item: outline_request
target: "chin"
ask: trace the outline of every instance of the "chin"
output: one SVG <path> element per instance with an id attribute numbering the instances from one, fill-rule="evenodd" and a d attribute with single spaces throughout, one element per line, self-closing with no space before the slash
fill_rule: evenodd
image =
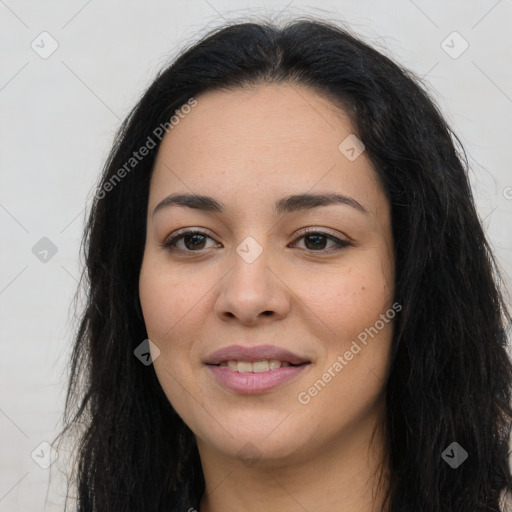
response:
<path id="1" fill-rule="evenodd" d="M 296 439 L 291 439 L 289 435 L 285 433 L 274 438 L 261 434 L 257 437 L 251 432 L 246 432 L 235 437 L 224 436 L 220 439 L 214 438 L 202 439 L 202 445 L 218 452 L 228 459 L 237 459 L 244 465 L 248 467 L 268 468 L 277 467 L 288 464 L 297 460 L 301 457 L 303 443 Z"/>
<path id="2" fill-rule="evenodd" d="M 276 467 L 296 462 L 311 456 L 311 452 L 316 442 L 317 427 L 316 423 L 309 425 L 304 417 L 298 418 L 284 409 L 280 411 L 273 411 L 266 415 L 260 411 L 234 411 L 230 414 L 223 413 L 221 425 L 215 422 L 207 422 L 192 428 L 198 439 L 198 447 L 208 451 L 212 450 L 227 458 L 236 458 L 249 468 L 254 466 L 263 467 Z"/>

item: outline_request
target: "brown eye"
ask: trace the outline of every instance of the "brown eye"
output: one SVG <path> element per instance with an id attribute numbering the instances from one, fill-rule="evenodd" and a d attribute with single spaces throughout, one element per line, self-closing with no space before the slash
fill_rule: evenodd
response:
<path id="1" fill-rule="evenodd" d="M 201 249 L 205 248 L 203 247 L 205 243 L 205 236 L 201 234 L 193 234 L 189 235 L 186 235 L 182 237 L 185 247 L 190 250 L 197 249 Z"/>
<path id="2" fill-rule="evenodd" d="M 314 252 L 331 252 L 339 250 L 352 244 L 327 233 L 312 231 L 302 235 L 293 242 L 294 247 L 296 245 L 298 240 L 304 239 L 305 249 Z M 334 243 L 330 248 L 325 246 L 330 242 Z"/>
<path id="3" fill-rule="evenodd" d="M 325 249 L 325 246 L 328 240 L 325 236 L 318 234 L 311 234 L 304 237 L 305 244 L 308 249 L 315 250 L 320 250 Z"/>
<path id="4" fill-rule="evenodd" d="M 172 252 L 198 252 L 207 248 L 205 246 L 207 242 L 207 239 L 214 240 L 210 236 L 203 232 L 195 230 L 195 231 L 190 230 L 188 231 L 183 231 L 175 236 L 167 240 L 161 245 Z M 179 245 L 182 241 L 181 248 Z"/>
<path id="5" fill-rule="evenodd" d="M 162 246 L 172 252 L 180 252 L 184 253 L 199 252 L 216 246 L 214 245 L 209 247 L 206 246 L 208 239 L 214 241 L 214 239 L 202 231 L 191 230 L 181 232 L 165 241 Z M 303 234 L 292 243 L 292 247 L 295 247 L 299 240 L 303 239 L 305 247 L 303 249 L 313 252 L 324 253 L 336 252 L 352 244 L 327 233 L 314 231 L 310 231 Z M 329 247 L 329 242 L 333 244 Z M 220 244 L 215 245 L 219 247 Z"/>

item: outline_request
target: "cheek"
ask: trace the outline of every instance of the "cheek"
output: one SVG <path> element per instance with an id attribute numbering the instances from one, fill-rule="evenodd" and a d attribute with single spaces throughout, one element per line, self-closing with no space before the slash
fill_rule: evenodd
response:
<path id="1" fill-rule="evenodd" d="M 375 265 L 372 260 L 366 261 L 362 261 L 327 274 L 320 274 L 305 284 L 301 293 L 302 299 L 307 305 L 322 321 L 329 329 L 329 337 L 334 337 L 343 343 L 349 338 L 357 336 L 361 331 L 370 326 L 390 307 L 393 298 L 392 289 L 389 284 L 391 277 L 389 273 L 383 271 L 380 264 Z"/>
<path id="2" fill-rule="evenodd" d="M 380 266 L 361 264 L 323 281 L 324 294 L 309 294 L 310 298 L 315 301 L 314 309 L 322 315 L 323 322 L 328 325 L 331 332 L 324 345 L 325 351 L 319 360 L 318 365 L 300 389 L 299 401 L 305 408 L 311 421 L 316 424 L 315 435 L 328 438 L 337 430 L 374 413 L 384 388 L 389 366 L 393 329 L 392 290 L 388 285 L 387 273 L 380 272 Z M 385 316 L 386 321 L 381 320 L 381 315 Z"/>
<path id="3" fill-rule="evenodd" d="M 139 289 L 141 304 L 145 322 L 149 337 L 163 342 L 178 324 L 183 325 L 190 322 L 197 314 L 201 307 L 201 300 L 205 298 L 205 291 L 199 283 L 199 280 L 190 280 L 185 276 L 177 276 L 176 272 L 171 273 L 168 269 L 148 259 L 144 261 L 141 270 L 139 282 Z"/>
<path id="4" fill-rule="evenodd" d="M 201 309 L 201 299 L 206 294 L 196 282 L 177 275 L 176 271 L 172 272 L 163 264 L 149 255 L 145 259 L 141 268 L 139 283 L 140 300 L 148 337 L 159 349 L 160 353 L 153 363 L 154 369 L 161 386 L 169 401 L 181 416 L 187 416 L 189 405 L 186 398 L 188 394 L 183 392 L 183 385 L 196 396 L 200 396 L 200 392 L 194 391 L 194 377 L 188 364 L 193 346 L 190 340 L 199 339 L 200 319 L 205 314 Z"/>

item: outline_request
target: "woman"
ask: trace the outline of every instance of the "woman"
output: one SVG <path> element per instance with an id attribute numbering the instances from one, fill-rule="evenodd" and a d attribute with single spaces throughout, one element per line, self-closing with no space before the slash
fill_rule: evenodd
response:
<path id="1" fill-rule="evenodd" d="M 227 511 L 294 510 L 423 511 L 504 511 L 512 484 L 508 461 L 512 367 L 506 351 L 506 326 L 511 320 L 500 294 L 495 263 L 474 206 L 462 154 L 455 149 L 451 132 L 430 98 L 409 73 L 344 30 L 324 21 L 298 20 L 281 29 L 268 23 L 233 24 L 208 34 L 159 75 L 121 127 L 99 185 L 84 238 L 89 296 L 73 352 L 64 433 L 79 436 L 76 476 L 78 511 Z"/>

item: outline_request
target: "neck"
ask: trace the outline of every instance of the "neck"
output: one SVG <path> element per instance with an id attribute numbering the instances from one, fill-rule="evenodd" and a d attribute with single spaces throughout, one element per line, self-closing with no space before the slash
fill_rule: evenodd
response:
<path id="1" fill-rule="evenodd" d="M 236 458 L 224 456 L 207 449 L 198 442 L 206 485 L 205 492 L 201 500 L 200 512 L 254 512 L 264 510 L 278 510 L 282 512 L 295 512 L 299 510 L 345 510 L 353 512 L 383 512 L 384 496 L 386 492 L 388 470 L 385 435 L 382 429 L 375 429 L 377 423 L 373 421 L 365 425 L 358 425 L 348 429 L 337 438 L 324 445 L 324 450 L 316 450 L 314 454 L 302 452 L 292 460 L 280 461 L 260 461 L 250 468 Z"/>

